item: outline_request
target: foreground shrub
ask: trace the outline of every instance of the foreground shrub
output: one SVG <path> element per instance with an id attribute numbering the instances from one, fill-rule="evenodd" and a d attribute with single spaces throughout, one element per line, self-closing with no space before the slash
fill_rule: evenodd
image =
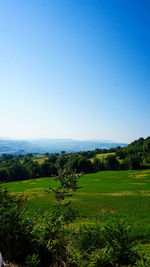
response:
<path id="1" fill-rule="evenodd" d="M 23 218 L 23 204 L 24 200 L 20 198 L 16 198 L 15 196 L 9 194 L 7 190 L 0 187 L 0 249 L 2 250 L 3 254 L 8 256 L 6 257 L 10 259 L 10 260 L 19 259 L 24 259 L 26 255 L 31 248 L 30 243 L 31 245 L 30 238 L 31 223 Z"/>
<path id="2" fill-rule="evenodd" d="M 129 228 L 122 223 L 116 223 L 116 224 L 101 226 L 97 224 L 97 225 L 92 226 L 80 229 L 78 233 L 77 247 L 80 253 L 80 257 L 84 262 L 86 259 L 86 263 L 84 266 L 94 267 L 103 266 L 103 267 L 110 266 L 123 266 L 134 265 L 137 259 L 139 259 L 139 254 L 137 249 L 131 239 L 129 233 Z"/>
<path id="3" fill-rule="evenodd" d="M 68 244 L 67 237 L 67 228 L 70 223 L 73 222 L 77 215 L 77 212 L 72 207 L 70 200 L 66 200 L 69 198 L 79 189 L 78 182 L 79 179 L 81 175 L 70 171 L 70 169 L 59 169 L 58 172 L 58 176 L 54 178 L 58 183 L 58 184 L 57 188 L 52 188 L 51 186 L 47 192 L 47 193 L 52 194 L 56 201 L 56 205 L 53 208 L 53 210 L 51 218 L 52 225 L 48 243 L 47 246 L 48 249 L 52 255 L 52 257 L 54 265 L 59 266 L 69 266 L 70 259 L 71 255 L 70 251 L 67 248 L 67 242 Z"/>
<path id="4" fill-rule="evenodd" d="M 48 266 L 52 263 L 51 258 L 51 253 L 47 250 L 47 245 L 51 231 L 51 224 L 49 223 L 50 219 L 47 215 L 43 216 L 32 214 L 24 210 L 24 204 L 25 200 L 22 198 L 18 198 L 7 191 L 8 190 L 0 188 L 0 250 L 5 258 L 10 261 L 14 261 L 23 263 L 26 261 L 28 264 L 28 266 L 39 266 L 41 260 L 41 266 Z"/>
<path id="5" fill-rule="evenodd" d="M 37 254 L 32 254 L 34 255 L 28 255 L 26 259 L 26 265 L 29 267 L 36 267 L 40 265 L 40 261 Z"/>
<path id="6" fill-rule="evenodd" d="M 101 266 L 105 267 L 110 266 L 114 266 L 113 252 L 112 249 L 104 248 L 100 249 L 98 249 L 91 253 L 90 257 L 89 258 L 89 262 L 91 262 L 87 265 L 90 267 Z"/>
<path id="7" fill-rule="evenodd" d="M 134 266 L 135 267 L 149 267 L 150 265 L 150 256 L 144 255 L 142 255 L 140 259 L 137 260 Z"/>

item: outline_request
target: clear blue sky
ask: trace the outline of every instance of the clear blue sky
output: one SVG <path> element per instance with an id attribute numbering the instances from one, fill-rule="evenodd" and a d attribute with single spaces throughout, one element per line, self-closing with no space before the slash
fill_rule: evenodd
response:
<path id="1" fill-rule="evenodd" d="M 146 137 L 150 135 L 150 7 L 150 0 L 20 0 L 0 0 L 0 7 L 0 136 L 17 138 L 62 138 L 85 139 L 108 139 L 116 141 L 129 142 L 140 137 Z"/>

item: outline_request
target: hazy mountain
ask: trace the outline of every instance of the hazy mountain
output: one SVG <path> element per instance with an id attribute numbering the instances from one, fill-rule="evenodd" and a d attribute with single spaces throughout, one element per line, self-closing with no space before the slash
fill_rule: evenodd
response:
<path id="1" fill-rule="evenodd" d="M 29 152 L 33 152 L 38 149 L 38 147 L 34 145 L 27 141 L 23 140 L 4 139 L 0 139 L 0 154 L 24 154 Z"/>
<path id="2" fill-rule="evenodd" d="M 98 140 L 82 140 L 62 139 L 40 139 L 22 140 L 18 140 L 6 138 L 0 138 L 0 154 L 15 154 L 36 153 L 46 153 L 44 152 L 55 153 L 64 150 L 67 152 L 76 152 L 81 151 L 92 150 L 96 148 L 107 148 L 107 149 L 118 146 L 124 146 L 127 144 L 121 143 L 117 143 L 110 141 L 106 141 L 106 142 Z"/>

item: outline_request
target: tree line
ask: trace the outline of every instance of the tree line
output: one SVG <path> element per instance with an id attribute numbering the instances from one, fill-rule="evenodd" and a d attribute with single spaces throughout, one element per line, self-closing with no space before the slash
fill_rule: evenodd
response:
<path id="1" fill-rule="evenodd" d="M 40 164 L 36 158 L 31 154 L 15 156 L 11 155 L 2 155 L 0 158 L 0 181 L 10 181 L 27 179 L 31 178 L 46 177 L 50 177 L 58 175 L 57 170 L 60 169 L 66 168 L 71 171 L 75 171 L 78 173 L 89 173 L 96 172 L 104 170 L 118 170 L 139 169 L 150 168 L 150 137 L 145 139 L 141 138 L 133 142 L 129 145 L 125 147 L 120 147 L 109 149 L 96 149 L 92 151 L 84 151 L 77 153 L 67 153 L 63 151 L 59 154 L 57 153 L 53 154 L 45 153 L 45 160 Z M 102 157 L 98 158 L 97 155 L 102 155 Z"/>

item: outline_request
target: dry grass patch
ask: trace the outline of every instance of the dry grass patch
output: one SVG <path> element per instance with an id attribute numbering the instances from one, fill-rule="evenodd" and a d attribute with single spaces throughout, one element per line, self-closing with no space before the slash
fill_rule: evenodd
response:
<path id="1" fill-rule="evenodd" d="M 147 177 L 149 175 L 147 174 L 137 174 L 139 175 L 135 175 L 135 177 L 136 179 L 143 178 Z"/>
<path id="2" fill-rule="evenodd" d="M 85 192 L 87 193 L 83 192 L 78 192 L 75 194 L 84 195 L 88 195 L 89 197 L 92 196 L 97 196 L 95 195 L 99 196 L 101 195 L 116 196 L 131 195 L 138 195 L 138 193 L 133 191 L 123 191 L 121 192 L 109 192 L 111 193 L 105 192 L 95 192 L 97 193 L 91 192 Z"/>
<path id="3" fill-rule="evenodd" d="M 131 195 L 136 195 L 138 194 L 132 191 L 121 191 L 123 192 L 119 192 L 107 193 L 100 193 L 103 195 L 118 196 Z"/>
<path id="4" fill-rule="evenodd" d="M 21 192 L 11 193 L 14 195 L 18 195 L 16 196 L 22 197 L 27 200 L 32 199 L 39 198 L 43 198 L 45 194 L 44 190 L 43 192 L 33 191 L 31 191 L 31 189 L 29 190 L 27 190 L 23 192 Z"/>
<path id="5" fill-rule="evenodd" d="M 100 210 L 99 213 L 104 214 L 108 214 L 109 213 L 110 214 L 114 214 L 115 212 L 115 211 L 111 209 L 111 210 L 104 208 Z"/>
<path id="6" fill-rule="evenodd" d="M 43 188 L 39 187 L 41 188 L 38 187 L 34 188 L 26 189 L 26 191 L 30 191 L 31 193 L 38 190 L 39 191 L 44 191 L 45 188 Z"/>
<path id="7" fill-rule="evenodd" d="M 131 178 L 138 179 L 147 177 L 149 175 L 147 173 L 139 174 L 140 173 L 136 173 L 134 174 L 130 174 L 129 177 Z"/>
<path id="8" fill-rule="evenodd" d="M 118 192 L 112 193 L 100 193 L 103 195 L 118 196 L 125 196 L 132 195 L 136 196 L 139 195 L 146 196 L 150 196 L 150 191 L 146 190 L 148 191 L 144 190 L 142 190 L 137 192 L 129 191 Z"/>
<path id="9" fill-rule="evenodd" d="M 33 158 L 33 161 L 35 161 L 39 163 L 40 164 L 42 164 L 46 159 L 47 161 L 48 157 L 44 157 L 40 158 L 41 157 L 37 158 Z"/>
<path id="10" fill-rule="evenodd" d="M 150 191 L 148 190 L 141 190 L 139 193 L 144 196 L 150 196 Z"/>
<path id="11" fill-rule="evenodd" d="M 139 182 L 132 182 L 134 183 L 130 183 L 128 184 L 139 185 L 145 185 L 147 183 Z"/>

